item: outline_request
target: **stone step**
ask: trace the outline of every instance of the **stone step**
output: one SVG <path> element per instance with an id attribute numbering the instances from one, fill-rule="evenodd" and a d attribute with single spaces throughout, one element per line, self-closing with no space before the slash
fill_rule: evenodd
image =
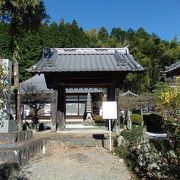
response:
<path id="1" fill-rule="evenodd" d="M 0 133 L 0 145 L 3 144 L 8 144 L 17 143 L 31 138 L 33 134 L 33 131 L 29 130 L 25 131 L 17 131 L 5 133 Z"/>
<path id="2" fill-rule="evenodd" d="M 0 161 L 13 162 L 15 162 L 21 164 L 28 160 L 32 157 L 37 153 L 41 151 L 42 151 L 44 145 L 48 144 L 47 143 L 46 139 L 38 137 L 39 138 L 32 138 L 22 142 L 18 143 L 12 144 L 12 147 L 9 143 L 9 146 L 0 147 Z"/>
<path id="3" fill-rule="evenodd" d="M 38 133 L 37 136 L 40 136 L 46 138 L 48 142 L 48 146 L 52 144 L 59 144 L 63 146 L 80 147 L 100 147 L 109 148 L 109 135 L 108 131 L 106 131 L 98 129 L 80 129 L 78 130 L 69 130 L 62 132 L 53 133 L 45 134 Z M 92 132 L 93 130 L 93 134 Z M 75 133 L 72 133 L 73 132 Z"/>
<path id="4" fill-rule="evenodd" d="M 66 124 L 69 123 L 83 123 L 84 122 L 83 119 L 66 119 Z"/>
<path id="5" fill-rule="evenodd" d="M 59 138 L 55 139 L 51 139 L 51 141 L 48 141 L 48 145 L 57 144 L 59 144 L 63 146 L 78 147 L 102 147 L 107 148 L 108 146 L 108 139 L 110 138 L 103 136 L 105 135 L 94 135 L 93 137 L 89 137 L 85 136 L 75 137 L 63 136 Z"/>
<path id="6" fill-rule="evenodd" d="M 83 125 L 83 122 L 66 122 L 66 126 L 69 125 Z"/>
<path id="7" fill-rule="evenodd" d="M 30 139 L 26 139 L 25 141 L 16 142 L 16 143 L 1 144 L 0 149 L 0 161 L 15 162 L 19 164 L 21 164 L 28 160 L 37 153 L 39 152 L 43 152 L 42 149 L 47 146 L 50 146 L 54 144 L 59 144 L 63 146 L 80 147 L 103 147 L 107 149 L 109 149 L 109 135 L 107 130 L 99 129 L 80 129 L 78 130 L 69 130 L 62 132 L 50 133 L 52 132 L 44 133 L 35 133 Z"/>

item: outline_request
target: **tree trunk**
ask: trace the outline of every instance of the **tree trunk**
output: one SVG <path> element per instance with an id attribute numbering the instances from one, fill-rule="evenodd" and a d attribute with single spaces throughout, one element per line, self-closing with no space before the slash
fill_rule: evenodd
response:
<path id="1" fill-rule="evenodd" d="M 14 69 L 14 86 L 16 90 L 16 119 L 18 126 L 18 130 L 21 131 L 22 120 L 20 119 L 22 119 L 21 116 L 21 104 L 20 91 L 19 76 L 19 67 L 18 63 L 16 59 L 16 50 L 13 55 Z"/>

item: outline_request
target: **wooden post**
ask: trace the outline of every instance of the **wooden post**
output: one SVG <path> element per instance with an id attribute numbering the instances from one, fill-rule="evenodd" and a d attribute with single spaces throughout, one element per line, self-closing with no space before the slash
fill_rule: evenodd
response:
<path id="1" fill-rule="evenodd" d="M 119 93 L 117 97 L 116 95 L 117 107 L 117 120 L 115 122 L 115 127 L 117 133 L 120 129 L 120 106 L 119 97 Z"/>
<path id="2" fill-rule="evenodd" d="M 58 98 L 58 94 L 57 90 L 53 90 L 51 102 L 51 110 L 52 118 L 51 123 L 52 123 L 51 127 L 51 131 L 54 132 L 56 131 L 57 127 L 57 106 Z"/>
<path id="3" fill-rule="evenodd" d="M 58 90 L 58 95 L 57 110 L 57 130 L 64 130 L 65 128 L 65 89 L 64 87 L 60 87 Z"/>
<path id="4" fill-rule="evenodd" d="M 115 101 L 115 88 L 113 87 L 109 88 L 107 90 L 107 101 Z"/>

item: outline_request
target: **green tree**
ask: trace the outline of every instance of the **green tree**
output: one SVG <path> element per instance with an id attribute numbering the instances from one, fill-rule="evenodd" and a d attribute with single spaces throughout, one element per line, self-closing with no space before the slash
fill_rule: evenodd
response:
<path id="1" fill-rule="evenodd" d="M 100 41 L 101 40 L 103 42 L 107 42 L 108 38 L 109 38 L 109 36 L 108 32 L 105 27 L 101 27 L 98 33 L 98 37 Z"/>
<path id="2" fill-rule="evenodd" d="M 16 111 L 19 130 L 21 126 L 21 113 L 20 96 L 19 79 L 19 75 L 18 60 L 20 59 L 19 52 L 19 42 L 20 38 L 23 34 L 24 33 L 31 30 L 36 30 L 40 27 L 40 22 L 47 17 L 44 6 L 43 1 L 39 0 L 26 0 L 28 1 L 20 0 L 13 1 L 11 0 L 0 0 L 0 17 L 1 21 L 8 22 L 10 26 L 10 30 L 9 32 L 11 39 L 11 43 L 12 59 L 14 63 L 14 81 L 15 87 L 17 90 L 17 113 Z"/>
<path id="3" fill-rule="evenodd" d="M 9 32 L 9 24 L 0 21 L 0 56 L 3 58 L 10 58 L 11 56 L 10 49 L 10 45 L 9 47 L 10 43 L 10 36 L 8 32 Z"/>
<path id="4" fill-rule="evenodd" d="M 28 72 L 27 71 L 28 68 L 34 64 L 41 58 L 42 54 L 43 47 L 45 47 L 46 46 L 43 39 L 39 35 L 39 33 L 32 33 L 30 32 L 25 34 L 21 39 L 19 43 L 19 54 L 21 58 L 19 60 L 20 69 L 19 67 L 20 75 L 20 79 L 21 81 L 25 80 L 32 75 Z"/>
<path id="5" fill-rule="evenodd" d="M 117 42 L 121 43 L 122 45 L 126 39 L 126 32 L 124 31 L 120 28 L 113 28 L 111 32 L 111 37 L 117 40 Z"/>
<path id="6" fill-rule="evenodd" d="M 97 32 L 95 28 L 93 28 L 90 30 L 85 32 L 85 33 L 89 40 L 89 46 L 90 48 L 99 47 L 97 46 L 98 38 Z"/>

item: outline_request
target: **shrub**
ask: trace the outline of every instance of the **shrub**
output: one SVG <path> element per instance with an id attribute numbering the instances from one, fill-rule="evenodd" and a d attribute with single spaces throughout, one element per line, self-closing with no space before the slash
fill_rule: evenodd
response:
<path id="1" fill-rule="evenodd" d="M 126 140 L 131 143 L 136 143 L 142 135 L 143 133 L 143 127 L 139 126 L 140 127 L 133 127 L 132 130 L 123 130 L 121 133 L 121 134 L 124 138 Z"/>
<path id="2" fill-rule="evenodd" d="M 119 155 L 120 157 L 124 159 L 125 162 L 130 169 L 134 171 L 134 170 L 137 166 L 137 161 L 139 154 L 138 146 L 140 141 L 143 134 L 143 127 L 141 126 L 135 126 L 130 130 L 125 130 L 121 132 L 121 136 L 123 136 L 125 143 L 121 145 L 115 149 L 115 153 Z"/>
<path id="3" fill-rule="evenodd" d="M 131 120 L 133 124 L 138 125 L 142 125 L 143 123 L 143 119 L 141 115 L 137 114 L 132 114 L 131 116 Z"/>
<path id="4" fill-rule="evenodd" d="M 102 116 L 97 115 L 93 117 L 93 119 L 95 122 L 96 123 L 104 123 L 105 121 Z"/>

